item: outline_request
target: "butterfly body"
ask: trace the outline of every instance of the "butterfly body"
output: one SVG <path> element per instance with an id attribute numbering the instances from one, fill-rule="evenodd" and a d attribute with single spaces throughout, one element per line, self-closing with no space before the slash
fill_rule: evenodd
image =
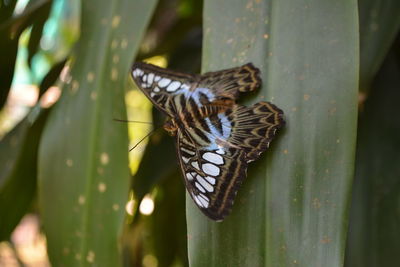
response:
<path id="1" fill-rule="evenodd" d="M 178 157 L 186 187 L 190 195 L 200 210 L 210 218 L 219 221 L 229 214 L 239 187 L 246 175 L 248 163 L 259 158 L 260 154 L 266 150 L 276 131 L 284 124 L 282 111 L 272 104 L 267 102 L 260 102 L 251 107 L 246 107 L 236 103 L 239 93 L 251 91 L 260 86 L 259 70 L 250 63 L 237 68 L 197 75 L 193 75 L 175 72 L 144 63 L 134 63 L 131 75 L 138 86 L 158 108 L 170 118 L 164 125 L 164 129 L 176 139 Z"/>

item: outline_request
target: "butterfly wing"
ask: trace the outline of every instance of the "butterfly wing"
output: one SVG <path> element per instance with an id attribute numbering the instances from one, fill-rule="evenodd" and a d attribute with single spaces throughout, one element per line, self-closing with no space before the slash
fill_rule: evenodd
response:
<path id="1" fill-rule="evenodd" d="M 192 142 L 188 136 L 180 133 L 177 138 L 177 147 L 180 164 L 188 193 L 203 213 L 210 218 L 216 221 L 222 221 L 230 212 L 237 192 L 243 180 L 246 176 L 247 164 L 245 160 L 245 154 L 241 149 L 219 147 L 221 148 L 203 147 L 199 148 L 196 144 Z"/>
<path id="2" fill-rule="evenodd" d="M 177 147 L 180 164 L 187 190 L 198 207 L 211 219 L 219 221 L 229 214 L 239 187 L 246 176 L 248 162 L 255 160 L 267 149 L 277 130 L 284 125 L 283 112 L 275 106 L 266 102 L 260 102 L 251 107 L 246 107 L 235 104 L 240 92 L 254 91 L 262 83 L 259 74 L 259 70 L 250 63 L 236 68 L 215 72 L 211 72 L 201 75 L 190 75 L 172 71 L 144 63 L 134 63 L 132 70 L 132 76 L 138 86 L 155 105 L 159 109 L 171 117 L 176 118 L 178 112 L 185 111 L 187 129 L 177 129 Z"/>
<path id="3" fill-rule="evenodd" d="M 178 156 L 186 186 L 191 197 L 204 214 L 214 220 L 222 220 L 229 214 L 239 187 L 246 176 L 248 162 L 255 160 L 267 149 L 277 130 L 284 124 L 282 111 L 272 104 L 265 102 L 260 102 L 250 107 L 235 105 L 222 112 L 205 117 L 203 122 L 197 125 L 197 131 L 191 131 L 179 132 L 177 142 Z M 200 129 L 202 134 L 197 133 Z M 209 141 L 204 143 L 205 138 Z"/>
<path id="4" fill-rule="evenodd" d="M 199 77 L 197 75 L 193 75 L 181 73 L 158 67 L 151 64 L 141 62 L 137 62 L 133 64 L 131 73 L 134 81 L 137 85 L 153 103 L 157 108 L 172 118 L 176 113 L 174 99 L 178 99 L 180 95 L 187 95 L 189 92 L 191 87 Z"/>
<path id="5" fill-rule="evenodd" d="M 200 88 L 208 88 L 214 92 L 219 97 L 226 97 L 234 100 L 238 99 L 240 92 L 248 92 L 253 91 L 261 86 L 261 79 L 259 76 L 260 71 L 252 63 L 248 63 L 239 67 L 213 72 L 209 72 L 201 75 L 200 80 L 198 86 Z"/>

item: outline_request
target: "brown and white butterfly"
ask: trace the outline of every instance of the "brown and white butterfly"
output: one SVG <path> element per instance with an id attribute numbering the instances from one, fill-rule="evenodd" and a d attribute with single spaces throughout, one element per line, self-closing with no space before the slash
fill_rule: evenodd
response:
<path id="1" fill-rule="evenodd" d="M 138 62 L 132 66 L 132 76 L 136 84 L 140 88 L 159 110 L 166 114 L 169 118 L 164 127 L 171 135 L 175 136 L 178 157 L 186 187 L 191 197 L 203 213 L 213 220 L 222 221 L 230 212 L 237 192 L 246 175 L 248 163 L 259 158 L 260 154 L 267 149 L 277 130 L 284 125 L 283 112 L 273 104 L 266 102 L 259 102 L 250 107 L 246 107 L 236 103 L 240 93 L 253 91 L 261 85 L 259 70 L 250 63 L 239 67 L 198 75 L 186 74 L 165 69 L 149 64 Z"/>

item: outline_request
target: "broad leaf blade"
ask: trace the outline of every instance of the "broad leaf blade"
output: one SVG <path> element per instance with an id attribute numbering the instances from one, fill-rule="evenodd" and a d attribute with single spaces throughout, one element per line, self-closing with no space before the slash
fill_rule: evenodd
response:
<path id="1" fill-rule="evenodd" d="M 36 193 L 37 173 L 37 152 L 42 131 L 47 118 L 48 110 L 44 110 L 39 108 L 35 108 L 11 131 L 0 141 L 0 230 L 0 240 L 8 240 L 12 232 L 20 220 L 30 207 L 33 199 Z"/>
<path id="2" fill-rule="evenodd" d="M 372 84 L 370 95 L 363 107 L 363 111 L 360 116 L 355 179 L 352 202 L 349 232 L 346 255 L 346 266 L 353 267 L 374 266 L 396 266 L 398 262 L 398 249 L 400 245 L 400 232 L 398 227 L 400 186 L 399 182 L 400 172 L 399 162 L 400 158 L 400 120 L 394 118 L 392 114 L 398 114 L 400 110 L 398 103 L 400 96 L 400 62 L 395 53 L 399 49 L 395 45 Z"/>
<path id="3" fill-rule="evenodd" d="M 380 68 L 390 48 L 392 43 L 400 29 L 400 2 L 396 0 L 359 0 L 360 34 L 360 90 L 364 91 L 368 89 L 376 74 Z"/>
<path id="4" fill-rule="evenodd" d="M 113 118 L 126 118 L 124 102 L 124 88 L 134 54 L 137 49 L 154 5 L 155 1 L 92 1 L 82 1 L 82 24 L 81 37 L 72 56 L 70 71 L 71 82 L 63 85 L 63 94 L 51 115 L 40 147 L 39 174 L 40 203 L 43 213 L 44 226 L 47 237 L 49 257 L 54 265 L 77 266 L 119 266 L 121 262 L 118 242 L 124 216 L 124 207 L 127 199 L 129 186 L 127 129 L 125 124 L 114 123 Z"/>
<path id="5" fill-rule="evenodd" d="M 191 266 L 342 266 L 343 260 L 347 214 L 353 170 L 356 127 L 358 76 L 358 30 L 356 1 L 278 1 L 268 2 L 256 1 L 246 2 L 238 1 L 206 1 L 204 13 L 205 26 L 203 71 L 215 70 L 252 62 L 262 71 L 263 87 L 252 102 L 270 100 L 285 111 L 287 126 L 273 143 L 266 156 L 250 166 L 248 176 L 236 199 L 232 214 L 223 223 L 215 223 L 204 217 L 187 196 L 189 259 Z"/>

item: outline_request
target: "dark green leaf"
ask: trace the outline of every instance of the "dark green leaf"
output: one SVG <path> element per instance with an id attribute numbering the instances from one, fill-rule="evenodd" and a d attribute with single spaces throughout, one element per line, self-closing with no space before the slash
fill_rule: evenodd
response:
<path id="1" fill-rule="evenodd" d="M 56 82 L 59 76 L 65 65 L 67 60 L 65 59 L 55 64 L 46 75 L 41 82 L 40 86 L 39 87 L 39 97 L 43 95 L 46 91 L 49 88 Z"/>
<path id="2" fill-rule="evenodd" d="M 378 71 L 400 28 L 400 1 L 396 0 L 358 0 L 359 7 L 360 43 L 360 90 L 364 91 L 368 89 L 375 75 Z"/>
<path id="3" fill-rule="evenodd" d="M 35 109 L 0 141 L 0 235 L 0 240 L 8 240 L 11 233 L 22 217 L 30 207 L 32 200 L 36 193 L 37 169 L 37 152 L 42 131 L 48 114 L 48 110 L 41 110 Z"/>
<path id="4" fill-rule="evenodd" d="M 40 42 L 45 24 L 49 16 L 53 1 L 49 0 L 41 10 L 39 15 L 38 13 L 38 17 L 33 24 L 32 27 L 28 44 L 28 63 L 31 68 L 32 59 L 39 47 Z"/>
<path id="5" fill-rule="evenodd" d="M 371 92 L 363 108 L 359 123 L 358 141 L 355 183 L 353 192 L 348 243 L 346 254 L 346 266 L 353 267 L 363 267 L 398 266 L 398 249 L 400 245 L 400 232 L 399 228 L 400 210 L 399 204 L 400 190 L 400 168 L 399 164 L 400 160 L 400 121 L 396 116 L 400 111 L 399 101 L 400 95 L 400 63 L 395 54 L 399 47 L 394 47 L 393 51 L 388 56 L 372 85 Z"/>

